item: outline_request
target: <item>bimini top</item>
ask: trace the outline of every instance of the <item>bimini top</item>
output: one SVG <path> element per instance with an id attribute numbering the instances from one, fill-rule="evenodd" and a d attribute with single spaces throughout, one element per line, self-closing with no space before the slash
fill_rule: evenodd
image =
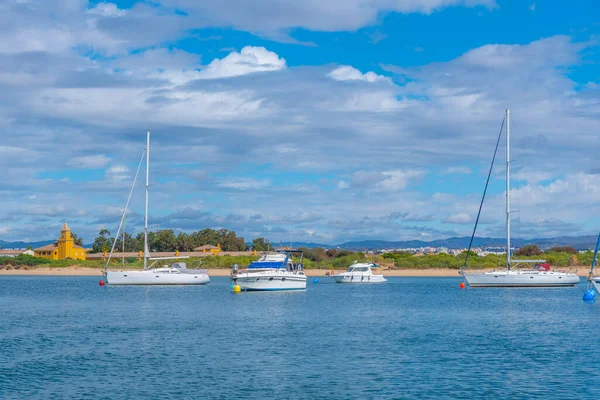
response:
<path id="1" fill-rule="evenodd" d="M 277 261 L 276 262 L 270 261 L 263 262 L 259 261 L 256 261 L 251 263 L 248 267 L 248 269 L 276 269 L 285 268 L 286 264 L 285 262 L 281 262 Z"/>
<path id="2" fill-rule="evenodd" d="M 248 267 L 248 269 L 276 269 L 285 268 L 288 262 L 289 258 L 287 255 L 279 253 L 268 253 L 262 256 L 261 256 L 259 260 L 251 263 Z"/>

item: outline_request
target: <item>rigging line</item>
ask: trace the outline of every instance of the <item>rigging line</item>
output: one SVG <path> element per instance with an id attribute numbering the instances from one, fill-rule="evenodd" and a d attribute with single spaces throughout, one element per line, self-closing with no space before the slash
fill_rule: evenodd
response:
<path id="1" fill-rule="evenodd" d="M 593 272 L 597 262 L 597 257 L 600 246 L 600 234 L 599 234 L 594 253 L 592 261 L 591 268 L 589 274 L 588 279 L 590 282 L 593 278 Z"/>
<path id="2" fill-rule="evenodd" d="M 466 256 L 465 261 L 461 269 L 461 271 L 465 269 L 467 265 L 467 263 L 474 238 L 482 209 L 483 203 L 485 198 L 494 164 L 503 130 L 506 117 L 504 117 L 501 126 L 492 160 L 488 174 L 485 187 L 483 193 L 473 231 L 470 241 Z"/>
<path id="3" fill-rule="evenodd" d="M 113 254 L 116 244 L 117 240 L 115 239 L 119 237 L 120 231 L 124 223 L 124 221 L 135 185 L 146 153 L 146 149 L 144 147 L 144 151 L 142 154 L 134 179 L 124 210 L 122 214 L 121 220 L 114 240 L 112 245 L 110 253 L 105 265 L 105 272 L 107 269 Z M 124 240 L 123 243 L 124 245 Z"/>

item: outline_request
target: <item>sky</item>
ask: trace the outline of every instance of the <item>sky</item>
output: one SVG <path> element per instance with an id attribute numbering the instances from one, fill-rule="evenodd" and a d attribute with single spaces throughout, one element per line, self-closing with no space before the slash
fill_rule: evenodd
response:
<path id="1" fill-rule="evenodd" d="M 248 240 L 263 236 L 274 242 L 299 241 L 333 244 L 351 240 L 429 240 L 471 234 L 505 108 L 511 109 L 511 206 L 512 236 L 525 238 L 596 234 L 600 228 L 600 141 L 600 5 L 596 1 L 450 0 L 171 0 L 102 2 L 77 0 L 0 0 L 0 239 L 33 241 L 56 238 L 64 221 L 89 244 L 103 228 L 115 232 L 144 149 L 146 132 L 151 131 L 150 196 L 150 228 L 189 232 L 205 228 L 232 229 Z M 505 145 L 502 137 L 477 236 L 505 236 Z M 136 184 L 124 229 L 137 234 L 143 225 L 143 176 Z"/>

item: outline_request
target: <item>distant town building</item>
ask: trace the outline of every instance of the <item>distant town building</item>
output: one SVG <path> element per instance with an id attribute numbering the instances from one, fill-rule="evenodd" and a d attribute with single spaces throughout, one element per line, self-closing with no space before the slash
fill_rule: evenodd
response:
<path id="1" fill-rule="evenodd" d="M 61 234 L 56 244 L 52 244 L 35 249 L 35 256 L 38 257 L 47 258 L 57 260 L 67 259 L 84 260 L 86 259 L 86 252 L 82 247 L 74 244 L 74 239 L 67 223 L 65 222 L 61 230 Z"/>
<path id="2" fill-rule="evenodd" d="M 8 250 L 4 249 L 6 250 L 0 250 L 0 257 L 16 257 L 23 254 L 33 256 L 35 251 L 31 250 Z"/>
<path id="3" fill-rule="evenodd" d="M 207 244 L 207 245 L 200 246 L 194 249 L 195 252 L 210 252 L 214 250 L 220 250 L 220 244 L 219 246 L 215 246 Z"/>

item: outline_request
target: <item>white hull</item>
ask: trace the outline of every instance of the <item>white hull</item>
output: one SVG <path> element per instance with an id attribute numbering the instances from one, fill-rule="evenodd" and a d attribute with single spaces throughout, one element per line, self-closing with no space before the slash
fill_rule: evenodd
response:
<path id="1" fill-rule="evenodd" d="M 560 272 L 546 271 L 512 271 L 496 271 L 481 273 L 465 273 L 463 274 L 468 283 L 472 287 L 559 287 L 574 286 L 580 282 L 580 278 L 576 274 Z"/>
<path id="2" fill-rule="evenodd" d="M 593 280 L 592 283 L 593 288 L 595 289 L 596 293 L 600 293 L 600 282 L 596 281 L 598 280 Z"/>
<path id="3" fill-rule="evenodd" d="M 306 277 L 303 272 L 275 271 L 242 272 L 234 275 L 231 277 L 233 283 L 239 285 L 242 291 L 271 291 L 294 290 L 302 290 L 306 289 Z"/>
<path id="4" fill-rule="evenodd" d="M 359 274 L 355 273 L 342 273 L 333 275 L 334 280 L 338 283 L 355 284 L 362 284 L 383 283 L 387 281 L 382 275 Z"/>
<path id="5" fill-rule="evenodd" d="M 172 272 L 163 270 L 139 270 L 137 271 L 107 271 L 106 276 L 109 285 L 202 285 L 210 282 L 210 278 L 206 273 L 190 271 L 182 272 L 176 271 Z"/>

